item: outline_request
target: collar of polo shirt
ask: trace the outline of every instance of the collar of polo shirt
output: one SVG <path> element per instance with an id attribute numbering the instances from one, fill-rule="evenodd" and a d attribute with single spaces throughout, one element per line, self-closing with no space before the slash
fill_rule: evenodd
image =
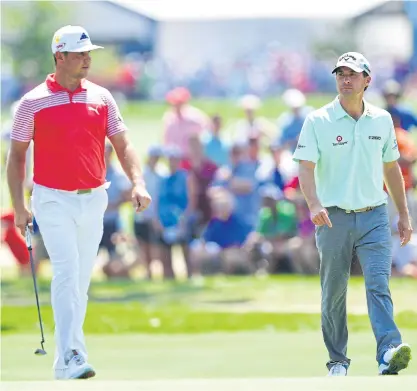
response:
<path id="1" fill-rule="evenodd" d="M 335 97 L 337 98 L 333 101 L 333 105 L 335 117 L 338 120 L 345 117 L 345 116 L 349 116 L 348 114 L 343 108 L 340 103 L 339 97 Z M 364 105 L 364 115 L 372 117 L 372 112 L 370 107 L 368 103 L 364 100 L 363 99 Z"/>
<path id="2" fill-rule="evenodd" d="M 55 79 L 55 74 L 49 74 L 46 79 L 45 82 L 49 90 L 53 92 L 67 91 L 73 94 L 81 91 L 85 91 L 87 88 L 87 83 L 86 79 L 82 79 L 80 85 L 81 86 L 74 91 L 70 91 L 59 84 Z"/>

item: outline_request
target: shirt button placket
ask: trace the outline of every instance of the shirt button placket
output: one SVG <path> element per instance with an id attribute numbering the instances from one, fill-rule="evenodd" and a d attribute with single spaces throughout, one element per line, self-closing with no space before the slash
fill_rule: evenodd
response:
<path id="1" fill-rule="evenodd" d="M 354 145 L 358 144 L 360 141 L 360 128 L 359 123 L 360 119 L 357 121 L 355 121 L 354 132 L 354 139 L 353 141 Z"/>

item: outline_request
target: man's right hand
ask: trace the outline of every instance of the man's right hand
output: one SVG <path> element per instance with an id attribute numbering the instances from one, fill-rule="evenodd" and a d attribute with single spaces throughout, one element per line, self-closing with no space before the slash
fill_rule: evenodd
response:
<path id="1" fill-rule="evenodd" d="M 311 221 L 317 226 L 327 225 L 327 226 L 331 228 L 332 224 L 329 217 L 328 212 L 322 205 L 317 205 L 310 208 L 311 216 Z"/>
<path id="2" fill-rule="evenodd" d="M 27 226 L 32 227 L 32 221 L 33 219 L 32 214 L 28 209 L 24 208 L 23 209 L 18 211 L 16 209 L 15 214 L 15 223 L 16 227 L 20 230 L 23 236 L 25 236 L 25 231 Z"/>

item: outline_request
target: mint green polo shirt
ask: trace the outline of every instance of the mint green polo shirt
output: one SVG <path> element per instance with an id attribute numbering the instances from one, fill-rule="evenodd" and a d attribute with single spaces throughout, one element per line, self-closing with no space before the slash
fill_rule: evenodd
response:
<path id="1" fill-rule="evenodd" d="M 309 114 L 305 120 L 293 158 L 297 162 L 304 160 L 315 163 L 315 179 L 318 197 L 321 203 L 325 207 L 337 206 L 343 209 L 358 209 L 370 206 L 377 206 L 387 202 L 387 195 L 383 188 L 383 163 L 395 161 L 400 157 L 393 124 L 390 114 L 385 110 L 376 107 L 364 101 L 364 113 L 357 121 L 350 117 L 341 106 L 338 97 L 332 102 Z"/>

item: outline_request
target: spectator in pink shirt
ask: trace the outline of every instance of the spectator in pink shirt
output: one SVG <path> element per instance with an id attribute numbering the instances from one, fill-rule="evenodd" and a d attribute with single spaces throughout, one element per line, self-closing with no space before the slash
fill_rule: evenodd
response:
<path id="1" fill-rule="evenodd" d="M 208 128 L 209 120 L 208 116 L 200 110 L 188 104 L 191 97 L 190 91 L 183 87 L 178 87 L 167 93 L 166 98 L 171 107 L 163 116 L 164 136 L 164 144 L 167 146 L 174 146 L 180 149 L 181 152 L 185 159 L 188 159 L 189 153 L 189 138 L 195 135 L 199 135 Z"/>

